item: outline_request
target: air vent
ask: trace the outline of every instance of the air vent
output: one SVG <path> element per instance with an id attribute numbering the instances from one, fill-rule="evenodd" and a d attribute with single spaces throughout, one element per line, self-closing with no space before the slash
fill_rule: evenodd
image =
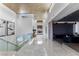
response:
<path id="1" fill-rule="evenodd" d="M 29 18 L 26 16 L 20 16 L 23 18 Z"/>
<path id="2" fill-rule="evenodd" d="M 33 14 L 30 14 L 22 13 L 19 15 L 23 18 L 32 18 L 33 16 Z"/>

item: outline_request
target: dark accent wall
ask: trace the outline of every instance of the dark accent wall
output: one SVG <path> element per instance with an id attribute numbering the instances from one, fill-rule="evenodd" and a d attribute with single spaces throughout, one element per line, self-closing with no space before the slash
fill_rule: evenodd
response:
<path id="1" fill-rule="evenodd" d="M 72 34 L 73 32 L 73 24 L 53 24 L 53 33 L 58 35 L 61 34 Z"/>

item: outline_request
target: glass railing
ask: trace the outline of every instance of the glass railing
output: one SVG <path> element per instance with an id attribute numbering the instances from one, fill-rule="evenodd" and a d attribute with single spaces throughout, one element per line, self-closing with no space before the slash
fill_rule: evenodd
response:
<path id="1" fill-rule="evenodd" d="M 16 44 L 13 43 L 3 39 L 4 38 L 0 38 L 0 51 L 18 51 L 26 42 L 31 40 L 32 38 L 32 34 L 28 33 L 30 34 L 26 34 L 19 36 L 17 36 L 16 41 L 17 41 Z"/>
<path id="2" fill-rule="evenodd" d="M 31 40 L 32 38 L 32 34 L 30 33 L 26 34 L 24 34 L 19 36 L 18 35 L 16 39 L 17 41 L 18 46 L 19 44 L 23 44 L 23 43 Z"/>
<path id="3" fill-rule="evenodd" d="M 8 41 L 1 38 L 0 39 L 0 51 L 16 51 L 18 47 L 17 45 Z"/>

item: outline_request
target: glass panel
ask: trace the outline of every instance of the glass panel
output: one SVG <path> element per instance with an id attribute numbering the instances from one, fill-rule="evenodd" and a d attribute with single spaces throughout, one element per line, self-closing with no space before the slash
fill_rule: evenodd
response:
<path id="1" fill-rule="evenodd" d="M 0 41 L 0 51 L 7 51 L 7 43 L 5 41 L 1 40 Z"/>
<path id="2" fill-rule="evenodd" d="M 16 46 L 12 44 L 8 43 L 8 51 L 16 51 Z"/>
<path id="3" fill-rule="evenodd" d="M 21 43 L 24 39 L 23 40 L 23 36 L 18 36 L 17 39 L 17 43 Z"/>
<path id="4" fill-rule="evenodd" d="M 32 38 L 32 34 L 30 33 L 26 34 L 24 36 L 25 41 L 33 39 Z"/>
<path id="5" fill-rule="evenodd" d="M 16 51 L 17 46 L 13 44 L 11 44 L 11 43 L 4 40 L 0 38 L 0 51 Z"/>

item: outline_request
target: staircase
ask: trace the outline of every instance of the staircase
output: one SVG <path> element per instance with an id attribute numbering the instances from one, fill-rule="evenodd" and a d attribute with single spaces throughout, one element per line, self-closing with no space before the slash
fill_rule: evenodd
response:
<path id="1" fill-rule="evenodd" d="M 31 36 L 29 37 L 29 35 L 23 35 L 23 36 L 20 36 L 17 38 L 17 41 L 16 44 L 13 43 L 2 38 L 0 38 L 0 56 L 14 56 L 16 53 L 21 47 L 23 47 L 24 44 L 27 43 L 31 39 Z M 22 41 L 18 41 L 19 39 L 22 38 Z M 29 37 L 29 38 L 28 37 Z"/>

